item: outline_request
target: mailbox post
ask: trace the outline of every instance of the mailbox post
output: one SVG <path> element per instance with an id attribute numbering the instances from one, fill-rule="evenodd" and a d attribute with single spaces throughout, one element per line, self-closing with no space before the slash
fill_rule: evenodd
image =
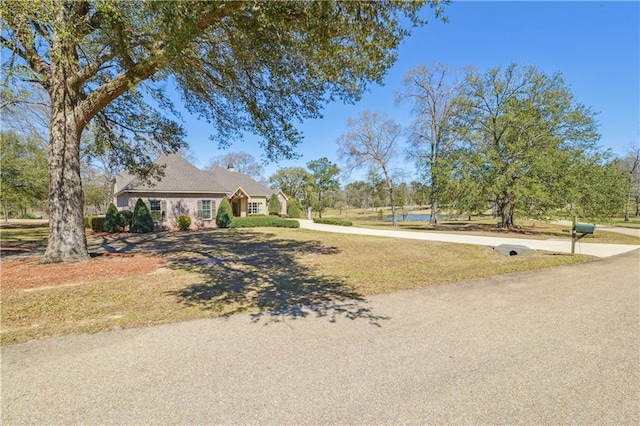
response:
<path id="1" fill-rule="evenodd" d="M 587 235 L 591 235 L 595 233 L 596 226 L 595 224 L 591 224 L 577 223 L 575 217 L 573 221 L 572 232 L 572 239 L 571 254 L 574 255 L 575 253 L 575 243 L 582 238 Z"/>

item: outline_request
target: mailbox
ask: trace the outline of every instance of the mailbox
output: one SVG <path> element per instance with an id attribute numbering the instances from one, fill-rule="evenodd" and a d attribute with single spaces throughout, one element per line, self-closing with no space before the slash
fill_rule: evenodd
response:
<path id="1" fill-rule="evenodd" d="M 575 233 L 588 234 L 593 234 L 595 233 L 596 225 L 594 224 L 576 223 L 574 229 Z"/>

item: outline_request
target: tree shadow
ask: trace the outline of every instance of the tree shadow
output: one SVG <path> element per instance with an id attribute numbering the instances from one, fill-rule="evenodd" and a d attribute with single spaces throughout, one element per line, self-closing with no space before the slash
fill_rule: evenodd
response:
<path id="1" fill-rule="evenodd" d="M 388 318 L 374 314 L 363 297 L 351 288 L 342 278 L 325 275 L 300 261 L 299 255 L 325 256 L 339 253 L 339 248 L 326 246 L 318 241 L 300 241 L 279 239 L 270 234 L 262 234 L 243 231 L 230 230 L 195 234 L 188 237 L 178 237 L 174 244 L 183 248 L 165 254 L 169 267 L 199 273 L 203 281 L 178 290 L 166 293 L 176 297 L 179 302 L 189 306 L 195 306 L 205 310 L 223 310 L 228 315 L 249 310 L 257 312 L 251 313 L 252 323 L 265 322 L 265 324 L 310 316 L 324 317 L 333 323 L 341 318 L 354 320 L 363 319 L 376 326 L 380 326 L 379 322 Z"/>

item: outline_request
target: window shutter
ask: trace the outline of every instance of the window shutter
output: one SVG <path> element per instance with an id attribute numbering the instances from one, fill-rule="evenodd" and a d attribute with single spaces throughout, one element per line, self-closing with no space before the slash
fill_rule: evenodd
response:
<path id="1" fill-rule="evenodd" d="M 202 218 L 202 202 L 203 201 L 199 200 L 197 202 L 197 216 L 198 218 Z"/>
<path id="2" fill-rule="evenodd" d="M 164 221 L 166 220 L 167 212 L 167 201 L 163 200 L 162 202 L 161 200 L 161 220 Z"/>

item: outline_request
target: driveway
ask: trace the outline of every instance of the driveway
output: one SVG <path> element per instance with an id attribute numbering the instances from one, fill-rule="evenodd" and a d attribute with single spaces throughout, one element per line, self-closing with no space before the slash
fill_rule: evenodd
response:
<path id="1" fill-rule="evenodd" d="M 343 316 L 339 304 L 331 307 L 335 315 L 282 315 L 277 323 L 242 314 L 226 318 L 36 341 L 2 348 L 2 424 L 500 424 L 640 424 L 640 312 L 638 251 L 582 264 L 500 276 L 371 297 L 362 306 L 371 316 Z"/>
<path id="2" fill-rule="evenodd" d="M 571 237 L 561 240 L 536 240 L 516 238 L 507 238 L 441 233 L 429 231 L 422 232 L 395 230 L 384 230 L 339 226 L 314 223 L 312 220 L 299 220 L 301 228 L 327 232 L 400 238 L 468 244 L 494 247 L 504 244 L 512 244 L 523 245 L 536 250 L 542 250 L 560 253 L 571 253 Z M 575 253 L 601 257 L 606 257 L 629 252 L 640 249 L 640 245 L 614 244 L 604 244 L 586 243 L 578 241 L 576 244 Z"/>

